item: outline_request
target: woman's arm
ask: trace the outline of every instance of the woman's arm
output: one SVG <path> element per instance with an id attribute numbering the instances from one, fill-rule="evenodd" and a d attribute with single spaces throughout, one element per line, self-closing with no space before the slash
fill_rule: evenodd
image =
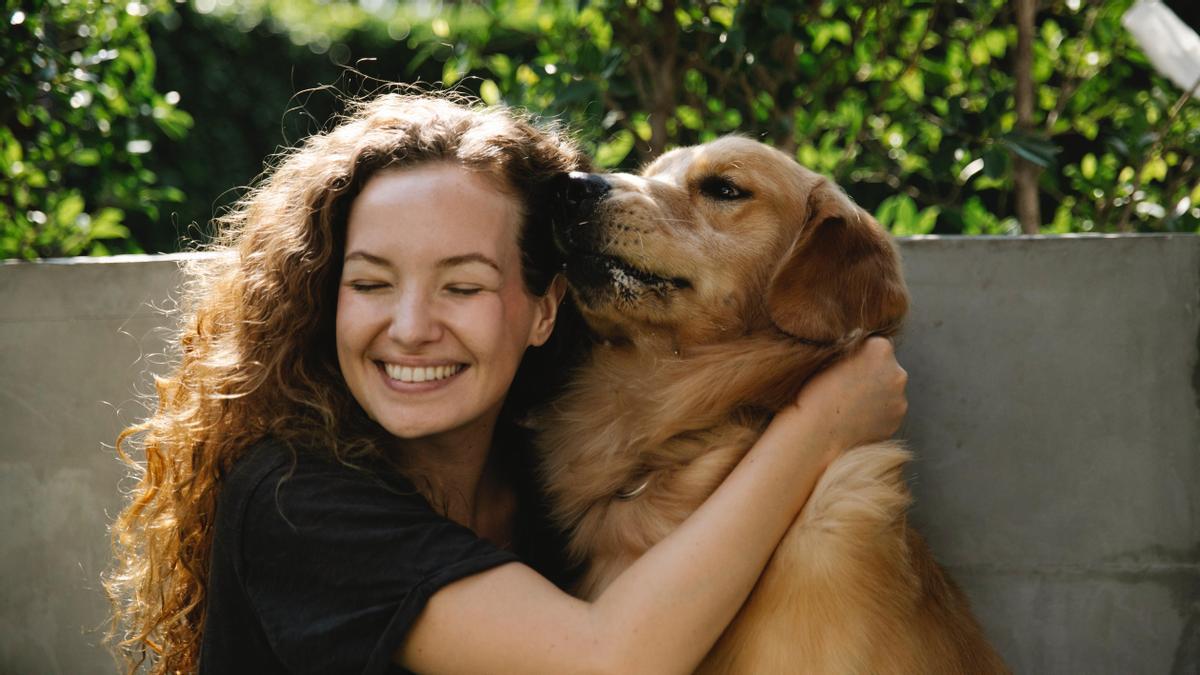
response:
<path id="1" fill-rule="evenodd" d="M 905 412 L 905 373 L 895 361 L 891 342 L 874 337 L 856 354 L 814 378 L 802 391 L 795 405 L 781 411 L 724 483 L 677 529 L 642 556 L 590 603 L 570 597 L 526 566 L 513 563 L 457 581 L 434 594 L 397 655 L 404 666 L 421 673 L 687 673 L 696 667 L 740 608 L 784 533 L 802 508 L 824 468 L 841 452 L 856 445 L 886 438 L 896 431 Z"/>

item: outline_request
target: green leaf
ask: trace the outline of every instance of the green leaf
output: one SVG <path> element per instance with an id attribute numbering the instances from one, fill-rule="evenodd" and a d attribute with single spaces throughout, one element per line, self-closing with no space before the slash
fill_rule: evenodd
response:
<path id="1" fill-rule="evenodd" d="M 843 21 L 834 21 L 831 25 L 832 38 L 835 39 L 845 45 L 849 45 L 852 39 L 851 30 L 851 26 L 847 23 Z"/>
<path id="2" fill-rule="evenodd" d="M 653 131 L 647 119 L 643 116 L 639 116 L 632 121 L 631 125 L 638 138 L 644 141 L 648 142 L 652 136 Z"/>
<path id="3" fill-rule="evenodd" d="M 932 206 L 921 211 L 916 221 L 914 231 L 907 234 L 916 235 L 922 235 L 931 233 L 935 227 L 939 216 L 941 212 L 941 208 L 937 206 Z"/>
<path id="4" fill-rule="evenodd" d="M 517 67 L 516 77 L 517 81 L 522 84 L 531 87 L 539 83 L 540 78 L 534 70 L 526 64 L 522 64 Z"/>
<path id="5" fill-rule="evenodd" d="M 160 115 L 156 115 L 156 121 L 160 129 L 172 140 L 179 140 L 185 137 L 193 125 L 193 120 L 191 116 L 184 111 L 173 108 L 163 110 L 165 111 Z"/>
<path id="6" fill-rule="evenodd" d="M 6 171 L 11 171 L 12 165 L 22 160 L 23 154 L 20 142 L 13 136 L 11 131 L 7 128 L 0 128 L 0 149 L 3 153 L 2 156 Z"/>
<path id="7" fill-rule="evenodd" d="M 94 166 L 100 162 L 100 154 L 98 150 L 91 148 L 82 148 L 71 155 L 71 162 L 79 166 Z"/>
<path id="8" fill-rule="evenodd" d="M 492 72 L 502 79 L 506 79 L 512 76 L 514 72 L 512 60 L 506 54 L 496 54 L 488 57 L 488 66 Z"/>
<path id="9" fill-rule="evenodd" d="M 727 28 L 731 28 L 733 25 L 734 14 L 732 8 L 719 5 L 715 5 L 709 8 L 709 16 L 717 23 Z"/>
<path id="10" fill-rule="evenodd" d="M 1081 175 L 1088 180 L 1094 179 L 1097 166 L 1097 161 L 1095 155 L 1091 153 L 1088 153 L 1082 158 L 1080 166 Z"/>
<path id="11" fill-rule="evenodd" d="M 887 229 L 891 230 L 895 220 L 897 207 L 898 203 L 896 198 L 900 195 L 896 195 L 884 199 L 877 208 L 875 212 L 875 217 L 881 226 Z"/>
<path id="12" fill-rule="evenodd" d="M 984 35 L 984 42 L 990 55 L 995 58 L 999 58 L 1004 55 L 1008 45 L 1008 40 L 1003 31 L 999 30 L 989 30 Z"/>
<path id="13" fill-rule="evenodd" d="M 599 145 L 595 154 L 595 163 L 602 168 L 613 168 L 621 163 L 633 149 L 635 140 L 632 133 L 627 130 L 620 130 L 607 142 Z"/>
<path id="14" fill-rule="evenodd" d="M 894 229 L 904 232 L 912 230 L 916 224 L 917 218 L 917 208 L 915 202 L 907 195 L 900 195 L 902 198 L 897 205 L 894 223 Z"/>
<path id="15" fill-rule="evenodd" d="M 112 208 L 104 208 L 92 218 L 89 233 L 90 239 L 127 239 L 130 235 L 130 230 L 120 223 L 125 214 L 120 209 Z"/>
<path id="16" fill-rule="evenodd" d="M 679 106 L 675 112 L 675 116 L 686 129 L 699 130 L 703 127 L 703 119 L 697 110 L 689 106 Z"/>
<path id="17" fill-rule="evenodd" d="M 1141 178 L 1144 183 L 1154 180 L 1162 180 L 1166 178 L 1168 168 L 1166 162 L 1160 157 L 1156 157 L 1146 162 L 1141 173 Z"/>
<path id="18" fill-rule="evenodd" d="M 918 216 L 916 204 L 911 197 L 906 194 L 901 193 L 888 197 L 882 201 L 876 212 L 876 218 L 880 225 L 890 230 L 893 234 L 902 235 L 917 234 L 917 226 Z"/>
<path id="19" fill-rule="evenodd" d="M 1060 149 L 1052 142 L 1044 138 L 1014 131 L 1004 135 L 1000 138 L 1000 143 L 1019 156 L 1036 165 L 1044 168 L 1051 165 Z"/>
<path id="20" fill-rule="evenodd" d="M 82 196 L 75 191 L 64 196 L 58 203 L 55 208 L 53 213 L 55 222 L 61 226 L 73 226 L 77 218 L 84 210 L 85 202 Z"/>
<path id="21" fill-rule="evenodd" d="M 906 93 L 910 100 L 917 102 L 923 101 L 925 97 L 924 80 L 920 71 L 915 68 L 906 73 L 899 79 L 898 83 L 902 90 Z"/>
<path id="22" fill-rule="evenodd" d="M 995 235 L 1008 233 L 998 217 L 989 211 L 978 196 L 974 196 L 967 200 L 962 209 L 963 229 L 963 234 L 980 235 Z"/>
<path id="23" fill-rule="evenodd" d="M 812 38 L 812 50 L 817 53 L 822 52 L 834 35 L 831 27 L 828 23 L 822 22 L 808 25 L 808 30 Z"/>
<path id="24" fill-rule="evenodd" d="M 444 86 L 448 87 L 457 83 L 466 73 L 460 70 L 457 59 L 451 59 L 444 62 L 442 71 L 441 80 Z"/>
<path id="25" fill-rule="evenodd" d="M 486 103 L 490 105 L 495 105 L 501 102 L 502 98 L 499 88 L 493 79 L 485 79 L 480 85 L 480 98 Z"/>
<path id="26" fill-rule="evenodd" d="M 1062 202 L 1056 210 L 1054 217 L 1049 225 L 1045 229 L 1048 233 L 1061 234 L 1065 234 L 1071 232 L 1072 212 L 1075 203 L 1074 199 L 1068 198 Z"/>
<path id="27" fill-rule="evenodd" d="M 991 54 L 985 41 L 981 39 L 976 39 L 971 42 L 969 46 L 968 51 L 971 63 L 977 66 L 982 66 L 991 62 Z"/>

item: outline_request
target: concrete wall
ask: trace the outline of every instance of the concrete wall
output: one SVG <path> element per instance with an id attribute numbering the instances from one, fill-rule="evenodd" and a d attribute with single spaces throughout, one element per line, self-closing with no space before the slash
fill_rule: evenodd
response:
<path id="1" fill-rule="evenodd" d="M 1196 673 L 1200 668 L 1200 236 L 981 239 L 920 238 L 901 242 L 914 305 L 899 357 L 911 374 L 909 418 L 902 433 L 919 454 L 911 472 L 917 500 L 914 520 L 970 595 L 989 634 L 1017 673 Z M 118 258 L 0 266 L 0 513 L 0 673 L 72 673 L 112 671 L 111 661 L 98 646 L 106 609 L 97 578 L 107 564 L 106 522 L 119 507 L 118 483 L 124 474 L 109 446 L 121 427 L 144 413 L 134 394 L 147 388 L 146 370 L 162 372 L 161 318 L 155 310 L 178 281 L 174 258 Z"/>

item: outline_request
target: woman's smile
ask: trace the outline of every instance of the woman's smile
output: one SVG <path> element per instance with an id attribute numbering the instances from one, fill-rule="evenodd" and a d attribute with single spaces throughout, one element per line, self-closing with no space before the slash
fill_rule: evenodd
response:
<path id="1" fill-rule="evenodd" d="M 443 381 L 458 374 L 466 366 L 462 364 L 431 366 L 404 366 L 381 362 L 381 366 L 389 378 L 405 383 L 417 383 Z"/>
<path id="2" fill-rule="evenodd" d="M 375 361 L 388 386 L 397 391 L 407 393 L 417 393 L 431 391 L 443 388 L 453 383 L 468 366 L 461 363 L 453 363 L 437 365 L 404 365 L 382 361 Z"/>

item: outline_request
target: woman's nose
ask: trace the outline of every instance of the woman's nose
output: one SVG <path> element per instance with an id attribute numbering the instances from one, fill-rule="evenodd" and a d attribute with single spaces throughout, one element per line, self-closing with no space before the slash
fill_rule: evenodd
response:
<path id="1" fill-rule="evenodd" d="M 442 327 L 432 300 L 427 294 L 415 291 L 408 291 L 403 294 L 396 306 L 388 330 L 388 337 L 406 347 L 416 347 L 426 343 L 437 341 L 441 337 Z"/>

